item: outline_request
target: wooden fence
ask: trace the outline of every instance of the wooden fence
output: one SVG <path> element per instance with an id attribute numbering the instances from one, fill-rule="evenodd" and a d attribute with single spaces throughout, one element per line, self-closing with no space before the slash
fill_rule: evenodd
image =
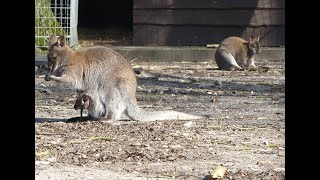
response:
<path id="1" fill-rule="evenodd" d="M 238 36 L 247 39 L 252 35 L 261 35 L 261 46 L 285 46 L 285 4 L 284 0 L 133 0 L 133 45 L 152 45 L 185 46 L 214 44 L 218 44 L 225 38 L 229 36 Z"/>

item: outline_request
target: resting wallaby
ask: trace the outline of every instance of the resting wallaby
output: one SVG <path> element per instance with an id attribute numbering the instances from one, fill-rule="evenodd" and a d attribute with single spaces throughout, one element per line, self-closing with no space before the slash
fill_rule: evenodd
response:
<path id="1" fill-rule="evenodd" d="M 253 68 L 251 69 L 256 69 L 256 67 L 254 63 L 254 54 L 258 54 L 261 52 L 259 40 L 259 36 L 255 37 L 252 37 L 247 41 L 239 37 L 229 37 L 223 40 L 218 47 L 215 54 L 215 60 L 217 64 L 219 69 L 231 71 L 229 70 L 235 70 L 248 69 Z"/>
<path id="2" fill-rule="evenodd" d="M 130 118 L 137 121 L 147 121 L 181 119 L 200 119 L 205 117 L 174 111 L 145 111 L 138 106 L 136 98 L 136 94 L 137 82 L 135 74 L 129 62 L 121 55 L 115 51 L 109 48 L 100 46 L 91 47 L 76 51 L 66 45 L 64 35 L 58 38 L 54 35 L 51 35 L 49 39 L 48 62 L 48 67 L 50 67 L 50 71 L 45 77 L 46 81 L 52 80 L 60 82 L 71 83 L 76 89 L 80 89 L 86 91 L 94 102 L 90 107 L 93 109 L 91 114 L 92 118 L 99 118 L 106 114 L 108 120 L 119 120 L 123 112 Z"/>

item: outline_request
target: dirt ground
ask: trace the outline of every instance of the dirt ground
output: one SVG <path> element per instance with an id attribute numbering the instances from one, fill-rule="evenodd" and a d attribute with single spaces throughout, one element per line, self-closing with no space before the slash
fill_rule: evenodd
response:
<path id="1" fill-rule="evenodd" d="M 112 123 L 104 123 L 99 121 L 79 122 L 65 122 L 66 119 L 79 116 L 80 112 L 73 109 L 73 105 L 75 101 L 76 91 L 67 85 L 44 81 L 42 76 L 35 78 L 35 103 L 36 179 L 40 180 L 93 179 L 97 180 L 116 179 L 209 179 L 214 167 L 220 165 L 226 168 L 224 179 L 284 179 L 285 173 L 285 87 L 284 60 L 268 62 L 269 71 L 245 71 L 229 72 L 216 70 L 216 65 L 208 62 L 178 62 L 168 63 L 162 62 L 154 63 L 132 62 L 133 68 L 144 69 L 137 74 L 138 80 L 137 97 L 140 107 L 147 110 L 163 110 L 167 109 L 185 112 L 197 115 L 210 115 L 207 119 L 187 121 L 183 120 L 148 122 L 119 121 Z"/>
<path id="2" fill-rule="evenodd" d="M 270 61 L 266 63 L 258 59 L 256 65 L 269 66 L 270 70 L 228 72 L 215 69 L 216 65 L 209 62 L 174 62 L 170 63 L 160 62 L 154 63 L 132 62 L 132 67 L 138 70 L 137 78 L 138 80 L 137 97 L 140 107 L 147 110 L 175 110 L 197 115 L 208 115 L 210 118 L 193 121 L 185 121 L 179 120 L 169 121 L 147 122 L 120 121 L 112 123 L 106 123 L 98 121 L 80 122 L 66 122 L 67 118 L 78 117 L 81 113 L 73 109 L 76 91 L 67 85 L 44 81 L 42 76 L 35 78 L 35 121 L 36 159 L 35 174 L 36 180 L 86 180 L 131 179 L 137 180 L 156 179 L 162 180 L 171 179 L 209 179 L 214 167 L 219 165 L 226 168 L 224 179 L 284 179 L 285 173 L 285 89 L 284 60 Z M 98 45 L 108 46 L 121 45 L 131 45 L 132 34 L 126 30 L 79 28 L 79 47 Z"/>

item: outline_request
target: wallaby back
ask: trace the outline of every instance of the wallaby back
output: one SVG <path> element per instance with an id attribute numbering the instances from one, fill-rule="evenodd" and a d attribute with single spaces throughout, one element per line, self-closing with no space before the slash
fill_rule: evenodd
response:
<path id="1" fill-rule="evenodd" d="M 260 48 L 259 37 L 260 36 L 256 37 L 252 37 L 247 41 L 239 37 L 229 37 L 223 40 L 220 44 L 216 51 L 215 56 L 215 60 L 217 64 L 219 69 L 228 70 L 237 70 L 249 68 L 254 68 L 256 67 L 254 63 L 254 54 L 259 53 L 261 52 Z"/>

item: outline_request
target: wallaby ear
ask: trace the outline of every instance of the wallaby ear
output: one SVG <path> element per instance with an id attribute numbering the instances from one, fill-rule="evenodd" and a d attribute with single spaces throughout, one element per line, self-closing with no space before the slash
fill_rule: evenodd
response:
<path id="1" fill-rule="evenodd" d="M 66 46 L 65 45 L 65 37 L 63 35 L 58 38 L 58 43 L 60 47 Z"/>
<path id="2" fill-rule="evenodd" d="M 83 109 L 87 109 L 88 108 L 90 104 L 89 99 L 88 101 L 84 101 L 83 108 Z"/>
<path id="3" fill-rule="evenodd" d="M 259 40 L 260 36 L 256 36 L 255 38 L 255 36 L 251 36 L 249 42 L 252 43 L 254 41 L 259 42 Z"/>
<path id="4" fill-rule="evenodd" d="M 88 108 L 90 104 L 89 97 L 89 95 L 88 97 L 85 93 L 82 97 L 83 104 L 83 108 L 86 109 Z"/>
<path id="5" fill-rule="evenodd" d="M 252 35 L 249 40 L 249 43 L 252 43 L 254 38 Z"/>
<path id="6" fill-rule="evenodd" d="M 259 43 L 259 40 L 260 36 L 256 36 L 258 37 L 256 38 Z"/>
<path id="7" fill-rule="evenodd" d="M 88 98 L 86 94 L 83 94 L 82 97 L 83 101 L 86 102 L 88 101 Z"/>
<path id="8" fill-rule="evenodd" d="M 51 34 L 49 38 L 49 46 L 50 46 L 55 43 L 57 42 L 57 37 L 53 34 Z"/>

